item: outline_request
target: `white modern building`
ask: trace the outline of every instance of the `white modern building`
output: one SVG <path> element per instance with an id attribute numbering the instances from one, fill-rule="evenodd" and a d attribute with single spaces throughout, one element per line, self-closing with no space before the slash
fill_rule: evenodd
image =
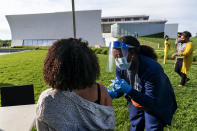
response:
<path id="1" fill-rule="evenodd" d="M 102 31 L 106 33 L 112 32 L 111 31 L 111 25 L 118 23 L 127 22 L 143 21 L 147 21 L 149 18 L 149 16 L 145 15 L 129 15 L 127 16 L 116 16 L 102 17 Z"/>
<path id="2" fill-rule="evenodd" d="M 156 34 L 161 34 L 162 36 L 167 35 L 171 38 L 176 38 L 176 36 L 178 29 L 178 24 L 166 24 L 167 20 L 160 20 L 162 19 L 157 20 L 153 20 L 149 19 L 149 16 L 145 15 L 131 15 L 127 16 L 118 16 L 102 17 L 102 29 L 103 33 L 111 33 L 111 36 L 114 37 L 120 37 L 125 35 L 140 36 L 148 36 Z"/>
<path id="3" fill-rule="evenodd" d="M 54 13 L 48 13 L 36 14 L 14 15 L 7 15 L 6 17 L 10 27 L 12 38 L 12 46 L 50 46 L 55 40 L 65 38 L 73 37 L 72 12 L 58 12 Z M 103 46 L 104 44 L 102 37 L 101 24 L 101 10 L 93 10 L 89 11 L 76 11 L 75 15 L 76 17 L 76 32 L 77 38 L 81 38 L 88 41 L 90 46 L 93 46 L 98 45 Z"/>
<path id="4" fill-rule="evenodd" d="M 178 24 L 176 23 L 172 24 L 165 24 L 164 32 L 164 36 L 167 35 L 171 38 L 177 38 L 178 28 Z"/>
<path id="5" fill-rule="evenodd" d="M 88 11 L 76 11 L 76 32 L 77 38 L 81 38 L 88 41 L 90 46 L 103 46 L 107 45 L 108 41 L 114 40 L 119 37 L 126 35 L 139 36 L 147 36 L 155 34 L 167 35 L 171 38 L 175 38 L 178 30 L 178 24 L 166 24 L 167 20 L 153 20 L 149 19 L 149 16 L 145 15 L 139 15 L 119 16 L 101 17 L 101 10 L 90 10 Z M 12 38 L 12 46 L 50 46 L 55 40 L 65 38 L 73 37 L 72 12 L 57 12 L 55 13 L 28 14 L 20 15 L 7 15 L 6 17 L 10 27 Z"/>
<path id="6" fill-rule="evenodd" d="M 111 33 L 113 37 L 119 37 L 127 35 L 135 36 L 136 37 L 147 36 L 155 34 L 159 34 L 160 33 L 162 35 L 164 31 L 165 25 L 165 24 L 146 23 L 138 23 L 134 22 L 136 23 L 117 23 L 112 25 L 111 28 Z"/>

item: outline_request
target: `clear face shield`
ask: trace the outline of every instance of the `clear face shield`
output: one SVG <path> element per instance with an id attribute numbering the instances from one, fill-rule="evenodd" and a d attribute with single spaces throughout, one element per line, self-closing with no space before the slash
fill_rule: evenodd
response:
<path id="1" fill-rule="evenodd" d="M 127 70 L 129 66 L 130 68 L 131 62 L 127 62 L 128 52 L 129 48 L 136 48 L 133 46 L 131 46 L 119 41 L 114 41 L 109 44 L 109 52 L 108 61 L 107 68 L 107 72 L 112 72 L 115 68 L 116 66 L 122 70 Z"/>

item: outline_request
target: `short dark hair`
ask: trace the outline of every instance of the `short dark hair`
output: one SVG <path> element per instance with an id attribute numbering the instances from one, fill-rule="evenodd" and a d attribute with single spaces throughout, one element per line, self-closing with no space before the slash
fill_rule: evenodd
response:
<path id="1" fill-rule="evenodd" d="M 170 37 L 167 35 L 166 34 L 164 38 L 165 38 L 165 39 Z"/>
<path id="2" fill-rule="evenodd" d="M 180 36 L 181 38 L 182 32 L 178 32 L 177 35 L 180 39 Z"/>
<path id="3" fill-rule="evenodd" d="M 181 34 L 183 35 L 184 33 L 185 37 L 190 38 L 192 36 L 190 32 L 189 31 L 185 31 Z"/>
<path id="4" fill-rule="evenodd" d="M 157 56 L 153 48 L 149 46 L 144 45 L 140 45 L 140 43 L 135 37 L 131 36 L 125 36 L 121 37 L 117 40 L 120 41 L 132 46 L 133 46 L 137 47 L 134 49 L 137 54 L 140 54 L 151 58 L 155 60 L 157 60 Z"/>
<path id="5" fill-rule="evenodd" d="M 178 32 L 177 34 L 182 35 L 182 32 Z"/>
<path id="6" fill-rule="evenodd" d="M 137 48 L 138 47 L 140 47 L 140 43 L 135 37 L 131 36 L 125 36 L 121 37 L 117 40 L 123 42 L 129 45 L 134 46 Z"/>
<path id="7" fill-rule="evenodd" d="M 83 89 L 89 87 L 97 81 L 95 80 L 99 77 L 100 73 L 100 69 L 97 56 L 95 54 L 88 46 L 88 42 L 85 42 L 80 39 L 68 38 L 70 39 L 62 39 L 55 41 L 49 50 L 45 60 L 44 63 L 43 76 L 46 83 L 53 88 L 61 90 L 67 90 L 72 91 L 72 89 Z"/>

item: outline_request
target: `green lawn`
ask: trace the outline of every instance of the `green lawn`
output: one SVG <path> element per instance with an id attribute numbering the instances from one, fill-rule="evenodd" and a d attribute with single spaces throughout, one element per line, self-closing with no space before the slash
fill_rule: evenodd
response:
<path id="1" fill-rule="evenodd" d="M 31 50 L 33 51 L 28 51 L 12 54 L 0 56 L 0 86 L 17 85 L 33 84 L 35 93 L 35 100 L 37 101 L 39 97 L 40 93 L 48 87 L 44 82 L 42 76 L 43 61 L 47 52 L 46 50 Z M 170 130 L 177 131 L 183 130 L 184 131 L 192 131 L 197 128 L 197 80 L 196 82 L 197 74 L 197 63 L 193 63 L 191 71 L 188 75 L 191 80 L 187 84 L 185 87 L 178 87 L 179 80 L 180 80 L 179 76 L 173 71 L 173 67 L 174 61 L 172 60 L 168 60 L 166 65 L 162 65 L 165 71 L 169 77 L 174 88 L 178 104 L 178 108 L 174 117 L 171 127 L 164 128 L 166 131 Z M 129 121 L 127 109 L 126 101 L 123 97 L 113 101 L 113 104 L 116 115 L 116 130 L 121 131 L 125 131 L 129 130 L 130 123 Z M 105 73 L 106 67 L 107 56 L 103 55 L 98 55 L 100 61 L 101 75 L 98 81 L 101 82 L 106 86 L 110 85 L 110 80 L 115 78 L 115 73 Z M 158 61 L 162 64 L 162 59 Z"/>
<path id="2" fill-rule="evenodd" d="M 164 47 L 164 38 L 157 38 L 143 37 L 138 37 L 138 41 L 139 40 L 141 44 L 148 45 L 154 48 L 154 49 L 158 49 L 158 43 L 159 45 L 159 49 L 163 49 Z M 170 46 L 171 44 L 171 49 L 175 49 L 175 39 L 170 38 L 169 40 Z M 193 43 L 197 43 L 197 37 L 193 37 L 190 39 Z M 195 46 L 195 49 L 197 49 L 197 46 Z"/>
<path id="3" fill-rule="evenodd" d="M 159 45 L 159 49 L 163 49 L 164 47 L 164 43 L 165 39 L 163 38 L 157 38 L 143 37 L 139 37 L 138 40 L 139 40 L 141 44 L 146 45 L 148 45 L 154 48 L 154 49 L 158 49 L 158 45 Z M 171 46 L 171 48 L 175 48 L 175 39 L 169 39 L 169 42 Z"/>

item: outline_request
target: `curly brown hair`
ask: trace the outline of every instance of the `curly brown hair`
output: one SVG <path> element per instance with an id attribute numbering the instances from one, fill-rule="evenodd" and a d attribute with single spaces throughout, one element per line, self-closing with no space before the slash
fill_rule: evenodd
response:
<path id="1" fill-rule="evenodd" d="M 95 80 L 99 77 L 100 73 L 100 68 L 98 63 L 98 59 L 94 52 L 88 47 L 88 42 L 85 42 L 80 39 L 76 39 L 71 38 L 67 39 L 63 39 L 55 41 L 49 50 L 45 60 L 44 63 L 43 76 L 46 83 L 53 88 L 61 90 L 67 90 L 72 91 L 72 89 L 83 89 L 89 87 L 97 81 Z"/>

